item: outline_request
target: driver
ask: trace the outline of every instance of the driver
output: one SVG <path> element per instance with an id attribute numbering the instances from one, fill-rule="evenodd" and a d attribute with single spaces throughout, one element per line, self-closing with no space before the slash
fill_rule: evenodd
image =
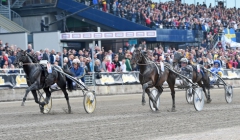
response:
<path id="1" fill-rule="evenodd" d="M 79 80 L 80 83 L 84 85 L 83 81 L 84 82 L 85 82 L 84 79 L 85 71 L 84 73 L 84 68 L 80 66 L 80 60 L 76 59 L 75 58 L 72 62 L 73 67 L 69 70 L 74 74 L 74 77 Z M 73 84 L 74 88 L 76 85 L 76 84 L 74 81 Z"/>
<path id="2" fill-rule="evenodd" d="M 223 74 L 221 67 L 221 62 L 219 60 L 215 60 L 214 62 L 214 66 L 215 67 L 211 68 L 211 72 L 212 72 L 219 75 L 221 78 Z"/>
<path id="3" fill-rule="evenodd" d="M 192 81 L 193 71 L 193 70 L 192 66 L 188 65 L 188 59 L 186 58 L 181 58 L 180 63 L 181 61 L 181 74 L 185 76 L 191 81 Z M 182 85 L 184 88 L 188 86 L 192 87 L 191 86 L 191 83 L 186 81 L 183 77 L 182 81 L 183 79 L 182 83 L 183 81 Z"/>

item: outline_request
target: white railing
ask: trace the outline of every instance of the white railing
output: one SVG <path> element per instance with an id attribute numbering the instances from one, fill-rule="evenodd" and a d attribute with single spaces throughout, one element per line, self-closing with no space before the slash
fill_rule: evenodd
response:
<path id="1" fill-rule="evenodd" d="M 11 10 L 11 15 L 12 21 L 13 21 L 21 26 L 23 26 L 23 22 L 21 16 L 17 13 L 15 11 Z"/>
<path id="2" fill-rule="evenodd" d="M 23 69 L 21 68 L 17 68 L 13 69 L 11 68 L 8 68 L 4 69 L 0 69 L 0 75 L 17 75 L 15 74 L 25 75 L 25 73 Z M 7 73 L 10 71 L 17 71 L 17 73 Z"/>

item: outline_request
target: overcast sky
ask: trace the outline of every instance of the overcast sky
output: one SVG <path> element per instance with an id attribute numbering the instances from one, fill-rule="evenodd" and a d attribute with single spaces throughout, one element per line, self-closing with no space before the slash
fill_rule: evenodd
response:
<path id="1" fill-rule="evenodd" d="M 201 4 L 206 1 L 207 6 L 209 6 L 210 3 L 212 3 L 212 6 L 215 6 L 215 0 L 186 0 L 182 0 L 183 3 L 185 1 L 185 3 L 194 4 L 194 1 L 196 5 L 198 1 L 200 5 Z M 227 1 L 227 5 L 228 9 L 230 7 L 235 7 L 235 5 L 235 3 L 237 8 L 240 8 L 240 0 L 226 0 Z M 170 0 L 153 0 L 151 1 L 158 2 L 163 2 L 172 1 Z M 235 2 L 236 1 L 236 3 Z"/>

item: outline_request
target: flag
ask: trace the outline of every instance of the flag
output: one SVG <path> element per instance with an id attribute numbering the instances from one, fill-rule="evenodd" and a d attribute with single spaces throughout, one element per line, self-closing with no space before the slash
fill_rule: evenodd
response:
<path id="1" fill-rule="evenodd" d="M 224 33 L 227 38 L 232 40 L 232 41 L 236 42 L 236 36 L 235 31 L 232 27 L 231 29 L 225 28 L 224 31 Z"/>

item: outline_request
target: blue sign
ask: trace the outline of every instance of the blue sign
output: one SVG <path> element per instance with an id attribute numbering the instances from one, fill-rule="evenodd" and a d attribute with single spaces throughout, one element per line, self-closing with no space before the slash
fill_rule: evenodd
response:
<path id="1" fill-rule="evenodd" d="M 129 41 L 129 45 L 136 45 L 137 43 L 137 39 L 129 39 L 128 43 Z"/>

